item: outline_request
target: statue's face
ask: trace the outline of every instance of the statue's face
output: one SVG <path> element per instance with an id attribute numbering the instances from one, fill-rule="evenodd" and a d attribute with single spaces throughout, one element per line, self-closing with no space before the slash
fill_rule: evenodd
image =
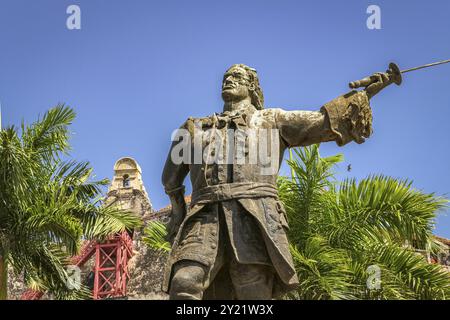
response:
<path id="1" fill-rule="evenodd" d="M 246 70 L 240 67 L 233 67 L 227 71 L 224 75 L 222 87 L 222 97 L 225 102 L 237 101 L 241 101 L 249 96 L 249 92 L 248 88 L 250 83 L 250 79 Z"/>

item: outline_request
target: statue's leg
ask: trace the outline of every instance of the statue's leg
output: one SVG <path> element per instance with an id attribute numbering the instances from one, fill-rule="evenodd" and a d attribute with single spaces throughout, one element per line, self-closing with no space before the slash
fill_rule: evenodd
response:
<path id="1" fill-rule="evenodd" d="M 195 261 L 184 260 L 176 263 L 173 268 L 174 270 L 169 293 L 170 300 L 202 300 L 204 289 L 204 282 L 206 273 L 205 266 Z"/>
<path id="2" fill-rule="evenodd" d="M 173 267 L 173 275 L 170 286 L 169 295 L 171 300 L 202 300 L 204 297 L 204 292 L 214 280 L 216 276 L 221 269 L 225 262 L 225 250 L 224 246 L 220 244 L 219 240 L 219 245 L 213 266 L 208 267 L 198 262 L 191 260 L 182 260 L 176 263 Z M 215 294 L 211 296 L 206 295 L 205 299 L 216 299 Z M 223 237 L 222 232 L 221 232 L 219 237 Z"/>
<path id="3" fill-rule="evenodd" d="M 225 262 L 224 254 L 225 250 L 223 243 L 223 226 L 221 227 L 220 219 L 209 219 L 217 215 L 217 205 L 207 207 L 195 217 L 197 222 L 185 228 L 185 234 L 182 239 L 181 246 L 177 248 L 180 257 L 185 256 L 188 258 L 182 258 L 172 266 L 172 275 L 170 283 L 169 294 L 171 300 L 192 299 L 198 300 L 205 299 L 215 299 L 215 286 L 205 295 L 205 291 L 213 283 L 216 276 L 222 268 Z M 214 258 L 211 265 L 208 265 L 195 261 L 195 257 L 202 257 L 208 254 L 210 258 Z M 218 239 L 214 238 L 218 235 Z"/>
<path id="4" fill-rule="evenodd" d="M 239 300 L 268 300 L 272 299 L 272 295 L 274 274 L 273 268 L 268 266 L 255 264 L 240 264 L 235 260 L 230 263 L 230 273 L 236 297 Z"/>

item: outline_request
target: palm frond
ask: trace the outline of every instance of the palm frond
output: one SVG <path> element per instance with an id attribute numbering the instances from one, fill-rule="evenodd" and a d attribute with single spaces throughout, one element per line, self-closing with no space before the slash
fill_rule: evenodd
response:
<path id="1" fill-rule="evenodd" d="M 441 265 L 431 264 L 427 262 L 424 256 L 410 249 L 400 247 L 394 244 L 378 245 L 375 249 L 379 255 L 377 260 L 398 276 L 399 280 L 407 286 L 410 290 L 414 292 L 417 299 L 447 299 L 450 295 L 450 273 L 446 270 Z"/>
<path id="2" fill-rule="evenodd" d="M 166 241 L 167 233 L 166 226 L 162 223 L 158 221 L 151 221 L 144 230 L 144 234 L 143 241 L 151 248 L 157 251 L 170 252 L 171 248 L 170 243 Z"/>
<path id="3" fill-rule="evenodd" d="M 392 239 L 397 239 L 402 244 L 406 241 L 413 243 L 415 247 L 424 249 L 431 237 L 437 212 L 443 208 L 447 201 L 432 194 L 426 194 L 412 188 L 410 182 L 379 175 L 364 179 L 358 183 L 354 180 L 347 180 L 342 183 L 337 194 L 338 207 L 342 209 L 339 213 L 341 227 L 356 231 L 361 226 L 365 229 L 375 228 L 377 233 L 387 232 Z M 352 236 L 348 232 L 346 236 Z"/>
<path id="4" fill-rule="evenodd" d="M 142 225 L 142 220 L 137 216 L 131 212 L 125 211 L 115 206 L 90 206 L 83 213 L 79 212 L 78 215 L 83 226 L 83 234 L 88 239 L 103 239 L 113 234 L 121 232 L 125 230 L 131 230 L 138 228 Z"/>
<path id="5" fill-rule="evenodd" d="M 352 293 L 354 285 L 351 282 L 352 274 L 348 265 L 349 260 L 347 254 L 342 250 L 338 250 L 329 246 L 324 238 L 317 236 L 308 239 L 304 250 L 300 251 L 295 245 L 290 245 L 290 250 L 293 257 L 294 263 L 300 282 L 299 288 L 295 293 L 297 298 L 310 300 L 337 299 L 356 299 Z"/>
<path id="6" fill-rule="evenodd" d="M 69 134 L 68 127 L 73 121 L 76 115 L 73 109 L 63 104 L 59 104 L 45 113 L 42 119 L 40 119 L 27 128 L 23 123 L 22 128 L 22 137 L 24 148 L 29 152 L 37 154 L 41 158 L 48 162 L 57 158 L 59 152 L 67 152 L 70 147 L 68 142 Z"/>
<path id="7" fill-rule="evenodd" d="M 279 179 L 278 184 L 279 195 L 285 206 L 290 227 L 288 235 L 290 240 L 296 243 L 301 249 L 305 244 L 306 240 L 316 227 L 316 223 L 314 223 L 324 210 L 324 197 L 327 197 L 327 192 L 333 189 L 333 178 L 332 167 L 343 160 L 342 154 L 325 158 L 320 157 L 318 144 L 313 146 L 300 149 L 294 149 L 295 156 L 297 157 L 287 161 L 293 172 L 294 179 Z"/>

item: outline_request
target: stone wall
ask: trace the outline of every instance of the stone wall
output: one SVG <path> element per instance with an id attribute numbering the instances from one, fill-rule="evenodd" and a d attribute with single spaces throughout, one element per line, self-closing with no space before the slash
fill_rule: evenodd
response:
<path id="1" fill-rule="evenodd" d="M 127 288 L 128 292 L 128 298 L 132 300 L 161 299 L 167 299 L 167 295 L 161 291 L 161 287 L 162 283 L 164 270 L 167 257 L 167 253 L 162 252 L 158 252 L 149 248 L 145 243 L 141 242 L 135 244 L 136 253 L 130 261 L 128 266 L 130 277 Z"/>

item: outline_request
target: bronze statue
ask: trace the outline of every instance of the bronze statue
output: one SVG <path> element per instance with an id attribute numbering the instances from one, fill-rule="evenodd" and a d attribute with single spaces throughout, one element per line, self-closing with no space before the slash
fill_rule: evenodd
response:
<path id="1" fill-rule="evenodd" d="M 327 103 L 318 111 L 287 111 L 280 109 L 264 109 L 264 101 L 256 70 L 238 63 L 227 70 L 223 78 L 222 93 L 224 104 L 223 113 L 197 119 L 189 118 L 181 128 L 188 132 L 191 144 L 188 148 L 178 149 L 185 162 L 173 161 L 174 150 L 180 146 L 174 141 L 165 165 L 162 181 L 172 205 L 171 219 L 168 226 L 169 236 L 173 243 L 162 288 L 170 294 L 170 299 L 272 299 L 296 288 L 298 281 L 289 249 L 286 233 L 288 225 L 283 206 L 277 197 L 276 180 L 279 167 L 286 148 L 304 146 L 322 142 L 333 141 L 342 146 L 352 141 L 363 143 L 372 133 L 372 116 L 369 99 L 386 86 L 396 81 L 391 72 L 373 74 L 365 84 L 365 89 L 360 91 L 354 90 Z M 276 158 L 276 170 L 262 170 L 269 165 L 261 162 L 261 157 L 252 158 L 249 139 L 239 140 L 244 149 L 239 160 L 233 156 L 225 161 L 208 161 L 208 157 L 216 155 L 224 150 L 230 131 L 256 132 L 256 143 L 263 140 L 262 130 L 276 133 L 269 140 L 270 150 L 268 157 Z M 212 131 L 214 132 L 197 143 L 205 157 L 192 161 L 196 135 Z M 183 182 L 189 172 L 193 191 L 190 206 L 186 208 Z M 227 146 L 235 146 L 234 141 Z"/>

